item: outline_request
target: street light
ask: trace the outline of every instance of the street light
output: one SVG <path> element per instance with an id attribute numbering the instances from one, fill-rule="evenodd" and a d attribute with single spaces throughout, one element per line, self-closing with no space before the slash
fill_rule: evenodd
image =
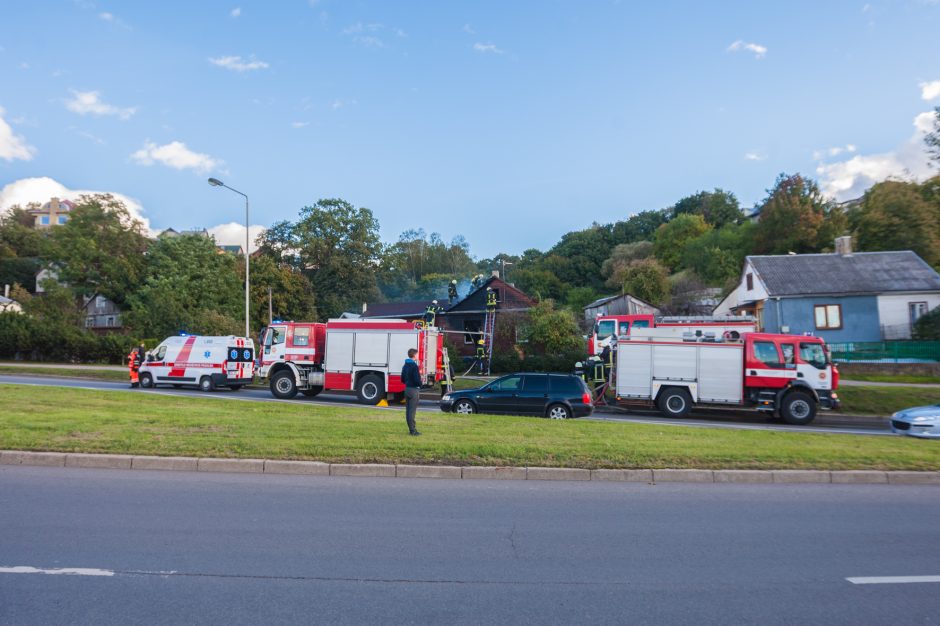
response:
<path id="1" fill-rule="evenodd" d="M 249 200 L 247 195 L 237 190 L 226 185 L 221 181 L 215 178 L 209 178 L 208 183 L 214 187 L 223 187 L 240 195 L 245 198 L 245 210 L 246 214 L 245 221 L 246 231 L 245 260 L 246 266 L 245 289 L 245 337 L 250 339 L 249 302 L 249 267 L 250 263 L 249 244 Z"/>

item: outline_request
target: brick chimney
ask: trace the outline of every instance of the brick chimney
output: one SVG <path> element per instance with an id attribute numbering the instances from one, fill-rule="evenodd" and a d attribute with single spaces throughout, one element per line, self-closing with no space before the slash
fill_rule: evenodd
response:
<path id="1" fill-rule="evenodd" d="M 835 247 L 836 253 L 842 256 L 852 256 L 852 236 L 843 236 L 835 239 Z"/>

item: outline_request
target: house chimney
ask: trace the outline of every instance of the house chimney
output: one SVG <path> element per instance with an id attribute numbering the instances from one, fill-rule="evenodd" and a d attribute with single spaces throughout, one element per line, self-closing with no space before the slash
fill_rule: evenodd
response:
<path id="1" fill-rule="evenodd" d="M 499 278 L 499 271 L 497 270 L 493 270 L 491 273 L 492 276 L 498 278 Z"/>
<path id="2" fill-rule="evenodd" d="M 852 256 L 852 240 L 851 236 L 842 236 L 835 239 L 835 247 L 836 253 L 842 256 Z"/>

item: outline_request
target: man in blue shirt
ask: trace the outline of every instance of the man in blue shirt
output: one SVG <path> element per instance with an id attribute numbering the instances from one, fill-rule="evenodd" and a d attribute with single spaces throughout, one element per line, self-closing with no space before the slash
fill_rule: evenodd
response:
<path id="1" fill-rule="evenodd" d="M 421 434 L 416 430 L 415 417 L 420 395 L 421 379 L 418 366 L 415 357 L 417 354 L 417 350 L 413 348 L 408 350 L 408 358 L 406 359 L 401 371 L 401 379 L 405 387 L 406 411 L 406 419 L 411 436 L 416 436 Z"/>

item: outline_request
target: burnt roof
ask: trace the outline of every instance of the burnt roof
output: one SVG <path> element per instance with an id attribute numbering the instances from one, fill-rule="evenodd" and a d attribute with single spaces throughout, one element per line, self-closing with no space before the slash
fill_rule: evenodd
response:
<path id="1" fill-rule="evenodd" d="M 368 303 L 366 311 L 360 315 L 364 318 L 375 317 L 413 317 L 423 315 L 432 301 L 430 300 L 424 300 L 420 301 L 399 302 L 381 303 Z"/>
<path id="2" fill-rule="evenodd" d="M 912 251 L 891 251 L 887 252 L 861 252 L 847 255 L 835 254 L 811 254 L 764 256 L 749 256 L 748 260 L 759 275 L 770 296 L 786 296 L 836 294 L 877 294 L 891 292 L 911 292 L 940 291 L 940 275 Z"/>

